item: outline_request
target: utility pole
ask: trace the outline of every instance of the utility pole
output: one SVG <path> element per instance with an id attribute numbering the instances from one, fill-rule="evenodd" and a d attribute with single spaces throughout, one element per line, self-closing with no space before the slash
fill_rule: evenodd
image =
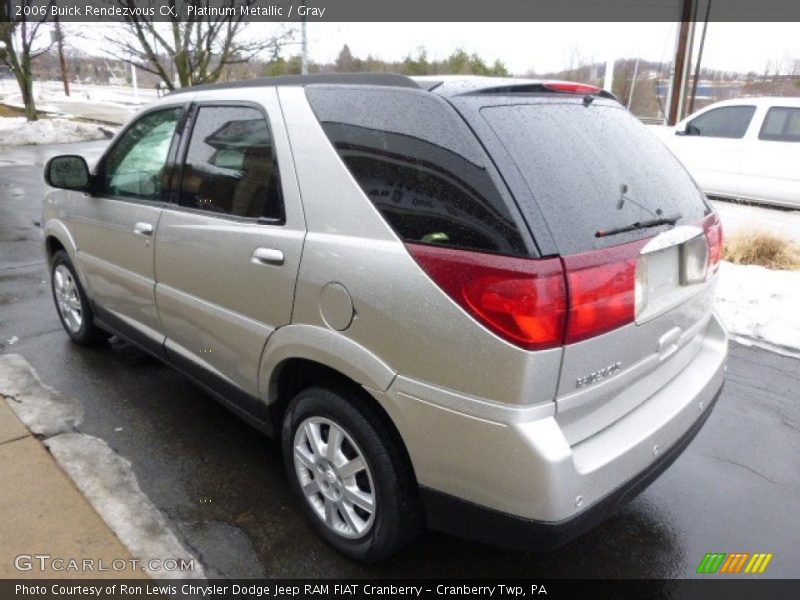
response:
<path id="1" fill-rule="evenodd" d="M 673 64 L 673 71 L 669 94 L 667 114 L 667 125 L 672 126 L 677 122 L 685 93 L 687 68 L 687 51 L 689 47 L 689 34 L 692 29 L 691 25 L 692 7 L 695 0 L 681 0 L 681 18 Z"/>
<path id="2" fill-rule="evenodd" d="M 689 101 L 688 114 L 693 113 L 699 78 L 704 47 L 712 0 L 707 0 L 706 10 L 700 42 L 698 50 L 698 54 L 695 65 L 694 79 Z"/>
<path id="3" fill-rule="evenodd" d="M 70 97 L 69 82 L 67 68 L 63 47 L 63 34 L 58 16 L 56 16 L 54 20 L 55 30 L 61 73 L 65 96 Z"/>
<path id="4" fill-rule="evenodd" d="M 304 76 L 308 74 L 307 40 L 306 23 L 306 18 L 307 17 L 303 16 L 301 22 L 301 72 Z"/>
<path id="5" fill-rule="evenodd" d="M 678 99 L 678 108 L 676 121 L 681 120 L 685 115 L 685 103 L 687 99 L 687 90 L 690 80 L 695 32 L 696 20 L 696 15 L 689 24 L 689 29 L 687 37 L 687 42 L 683 67 L 683 71 L 681 79 L 681 92 Z"/>
<path id="6" fill-rule="evenodd" d="M 685 61 L 684 66 L 684 72 L 682 80 L 683 92 L 680 97 L 677 120 L 681 120 L 687 113 L 685 109 L 685 104 L 688 99 L 686 90 L 690 82 L 695 36 L 695 31 L 697 23 L 697 16 L 700 0 L 693 0 L 692 13 Z"/>

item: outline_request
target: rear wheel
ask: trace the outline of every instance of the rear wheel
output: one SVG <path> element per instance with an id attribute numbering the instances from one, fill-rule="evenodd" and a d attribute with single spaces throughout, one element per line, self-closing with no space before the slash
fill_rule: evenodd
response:
<path id="1" fill-rule="evenodd" d="M 413 539 L 421 528 L 421 519 L 414 480 L 406 459 L 390 431 L 384 426 L 380 415 L 355 392 L 341 387 L 314 387 L 299 393 L 287 409 L 283 422 L 282 445 L 285 466 L 293 491 L 318 533 L 339 551 L 354 559 L 370 562 L 385 558 Z"/>
<path id="2" fill-rule="evenodd" d="M 58 250 L 51 259 L 51 287 L 55 304 L 63 327 L 72 340 L 76 343 L 83 345 L 92 345 L 105 341 L 110 335 L 94 325 L 94 316 L 89 302 L 67 253 L 63 250 Z"/>

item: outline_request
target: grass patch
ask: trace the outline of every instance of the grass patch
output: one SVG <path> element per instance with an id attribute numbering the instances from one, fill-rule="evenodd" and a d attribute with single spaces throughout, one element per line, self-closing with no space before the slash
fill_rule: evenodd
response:
<path id="1" fill-rule="evenodd" d="M 25 115 L 24 111 L 20 109 L 3 104 L 0 104 L 0 117 L 24 117 Z"/>
<path id="2" fill-rule="evenodd" d="M 25 117 L 25 111 L 20 108 L 7 105 L 0 103 L 0 117 Z M 37 116 L 40 118 L 46 117 L 47 114 L 37 110 Z"/>
<path id="3" fill-rule="evenodd" d="M 759 265 L 770 269 L 793 270 L 800 270 L 800 245 L 776 234 L 762 230 L 747 230 L 734 233 L 726 237 L 723 250 L 723 259 L 736 264 L 749 265 Z"/>

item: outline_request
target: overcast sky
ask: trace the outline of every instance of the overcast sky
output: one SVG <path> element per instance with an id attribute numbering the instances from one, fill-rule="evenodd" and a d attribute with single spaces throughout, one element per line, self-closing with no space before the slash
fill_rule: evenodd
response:
<path id="1" fill-rule="evenodd" d="M 426 49 L 430 59 L 444 58 L 457 48 L 476 53 L 488 61 L 500 58 L 513 74 L 555 71 L 569 67 L 573 56 L 580 56 L 584 62 L 604 61 L 610 58 L 638 57 L 658 61 L 669 61 L 674 50 L 676 23 L 655 23 L 318 23 L 308 23 L 309 53 L 312 60 L 322 62 L 333 61 L 345 42 L 356 57 L 364 57 L 368 54 L 386 60 L 400 60 L 421 47 Z M 796 23 L 712 23 L 708 27 L 703 63 L 705 67 L 729 70 L 762 72 L 768 61 L 783 61 L 786 68 L 793 59 L 800 59 L 800 25 Z M 81 24 L 81 30 L 91 38 L 100 38 L 104 24 Z M 277 25 L 269 23 L 255 23 L 249 26 L 249 35 L 272 31 Z M 73 44 L 93 53 L 98 53 L 101 44 L 73 38 Z M 299 44 L 290 49 L 289 53 L 299 52 Z M 698 24 L 696 35 L 699 42 L 701 25 Z"/>

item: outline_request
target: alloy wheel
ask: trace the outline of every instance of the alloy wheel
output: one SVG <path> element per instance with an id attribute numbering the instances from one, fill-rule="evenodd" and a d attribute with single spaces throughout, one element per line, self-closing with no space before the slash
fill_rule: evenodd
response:
<path id="1" fill-rule="evenodd" d="M 80 330 L 83 323 L 82 306 L 76 282 L 70 270 L 63 264 L 59 264 L 54 270 L 53 279 L 53 286 L 57 307 L 64 323 L 70 332 L 77 334 Z"/>
<path id="2" fill-rule="evenodd" d="M 309 417 L 301 423 L 295 432 L 293 453 L 295 470 L 305 497 L 313 511 L 330 530 L 345 538 L 356 539 L 365 536 L 373 525 L 377 508 L 375 490 L 371 472 L 362 452 L 351 436 L 340 426 L 331 420 L 323 417 Z"/>

